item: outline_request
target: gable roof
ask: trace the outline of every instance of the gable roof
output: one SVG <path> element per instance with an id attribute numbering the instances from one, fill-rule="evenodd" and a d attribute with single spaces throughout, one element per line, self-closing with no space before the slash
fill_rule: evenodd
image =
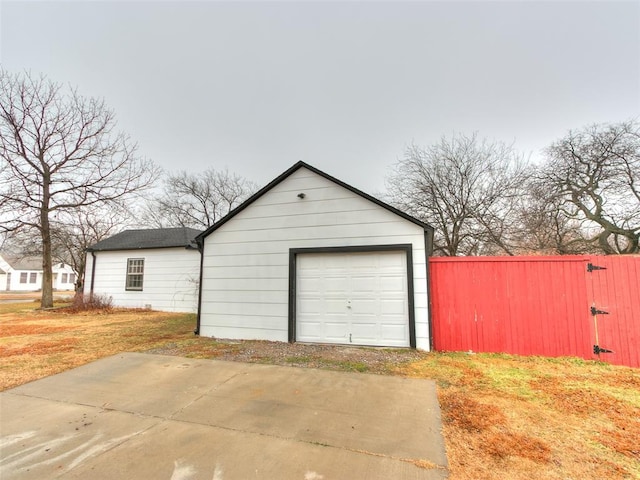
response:
<path id="1" fill-rule="evenodd" d="M 31 256 L 9 255 L 2 255 L 2 259 L 14 270 L 31 271 L 42 271 L 42 256 Z"/>
<path id="2" fill-rule="evenodd" d="M 190 247 L 195 248 L 194 240 L 201 232 L 200 230 L 184 227 L 176 228 L 140 229 L 126 230 L 101 241 L 87 248 L 87 251 L 106 251 L 129 250 L 182 247 L 188 248 Z"/>
<path id="3" fill-rule="evenodd" d="M 421 227 L 426 231 L 432 233 L 434 229 L 428 224 L 419 220 L 412 216 L 348 184 L 302 161 L 299 161 L 249 198 L 233 210 L 220 220 L 198 235 L 196 239 L 200 241 L 238 214 L 270 190 L 301 168 L 305 168 L 319 175 L 376 204 L 401 217 Z"/>

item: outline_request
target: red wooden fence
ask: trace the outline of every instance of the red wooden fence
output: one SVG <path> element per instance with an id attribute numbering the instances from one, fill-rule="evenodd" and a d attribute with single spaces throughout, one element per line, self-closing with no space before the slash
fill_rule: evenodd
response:
<path id="1" fill-rule="evenodd" d="M 532 257 L 439 257 L 430 259 L 431 305 L 434 348 L 441 351 L 501 352 L 525 355 L 560 356 L 575 356 L 587 359 L 597 359 L 598 355 L 593 351 L 600 349 L 599 358 L 610 363 L 640 368 L 640 256 L 536 256 Z"/>

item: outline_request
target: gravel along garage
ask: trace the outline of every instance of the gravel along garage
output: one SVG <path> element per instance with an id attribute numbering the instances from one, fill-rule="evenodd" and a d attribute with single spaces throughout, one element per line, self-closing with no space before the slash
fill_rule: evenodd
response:
<path id="1" fill-rule="evenodd" d="M 111 357 L 0 393 L 1 450 L 0 473 L 2 480 L 56 478 L 85 479 L 106 479 L 121 478 L 182 480 L 193 479 L 221 480 L 270 479 L 328 480 L 333 479 L 444 479 L 448 473 L 435 386 L 433 381 L 274 366 L 128 353 Z"/>

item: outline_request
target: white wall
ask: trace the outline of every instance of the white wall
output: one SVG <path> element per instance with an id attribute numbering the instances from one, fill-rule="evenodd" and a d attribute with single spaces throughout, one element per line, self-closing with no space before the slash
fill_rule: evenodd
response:
<path id="1" fill-rule="evenodd" d="M 424 232 L 421 227 L 354 193 L 302 167 L 205 238 L 200 335 L 220 338 L 257 339 L 288 341 L 288 276 L 290 248 L 398 244 L 413 244 L 416 342 L 418 348 L 427 350 L 429 346 L 426 258 Z M 305 199 L 297 198 L 299 193 L 305 193 Z"/>
<path id="2" fill-rule="evenodd" d="M 37 291 L 42 289 L 42 280 L 43 276 L 41 270 L 14 270 L 5 260 L 0 257 L 0 269 L 4 270 L 8 274 L 0 275 L 0 291 L 8 290 L 13 291 Z M 74 290 L 74 282 L 69 282 L 63 283 L 59 273 L 67 273 L 67 280 L 70 274 L 74 273 L 72 267 L 64 263 L 61 268 L 59 263 L 54 263 L 52 270 L 53 276 L 53 288 L 57 290 Z M 20 278 L 22 273 L 26 273 L 27 279 L 26 283 L 20 283 Z M 35 282 L 30 281 L 32 272 L 36 274 Z M 7 278 L 9 272 L 10 276 L 9 288 L 7 288 Z"/>
<path id="3" fill-rule="evenodd" d="M 42 271 L 34 271 L 12 270 L 11 272 L 10 291 L 37 291 L 41 289 L 42 281 Z M 20 278 L 22 273 L 27 273 L 27 283 L 20 283 Z M 35 283 L 31 283 L 31 274 L 35 272 L 36 276 Z M 4 285 L 6 288 L 6 279 Z"/>
<path id="4" fill-rule="evenodd" d="M 53 270 L 53 288 L 56 290 L 64 290 L 66 291 L 75 289 L 75 281 L 70 281 L 72 274 L 75 274 L 72 267 L 68 265 L 64 264 L 61 268 L 59 263 L 55 263 Z M 66 282 L 63 282 L 62 274 L 66 274 Z"/>
<path id="5" fill-rule="evenodd" d="M 188 250 L 183 247 L 170 248 L 118 251 L 96 251 L 96 271 L 94 287 L 94 293 L 112 297 L 114 306 L 141 308 L 151 308 L 155 310 L 178 312 L 197 312 L 197 304 L 200 255 L 197 250 Z M 127 263 L 127 258 L 144 258 L 143 291 L 125 291 Z M 85 294 L 90 293 L 93 264 L 93 257 L 89 252 L 87 256 L 84 290 Z"/>

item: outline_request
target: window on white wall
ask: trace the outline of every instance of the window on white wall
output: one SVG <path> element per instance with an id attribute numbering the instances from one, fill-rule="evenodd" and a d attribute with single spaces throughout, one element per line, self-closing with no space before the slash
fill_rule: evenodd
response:
<path id="1" fill-rule="evenodd" d="M 22 284 L 26 284 L 27 282 L 27 273 L 25 272 L 21 272 L 20 275 L 20 283 Z"/>
<path id="2" fill-rule="evenodd" d="M 76 279 L 76 275 L 74 273 L 70 273 L 72 274 L 69 274 L 69 283 L 75 283 Z"/>
<path id="3" fill-rule="evenodd" d="M 29 276 L 29 283 L 31 283 L 35 284 L 37 280 L 37 273 L 35 272 L 31 272 Z"/>
<path id="4" fill-rule="evenodd" d="M 68 274 L 66 273 L 62 273 L 61 276 L 61 283 L 68 283 Z"/>
<path id="5" fill-rule="evenodd" d="M 143 289 L 144 263 L 144 259 L 137 258 L 131 258 L 127 260 L 127 267 L 126 286 L 126 290 L 131 290 L 142 291 Z"/>

